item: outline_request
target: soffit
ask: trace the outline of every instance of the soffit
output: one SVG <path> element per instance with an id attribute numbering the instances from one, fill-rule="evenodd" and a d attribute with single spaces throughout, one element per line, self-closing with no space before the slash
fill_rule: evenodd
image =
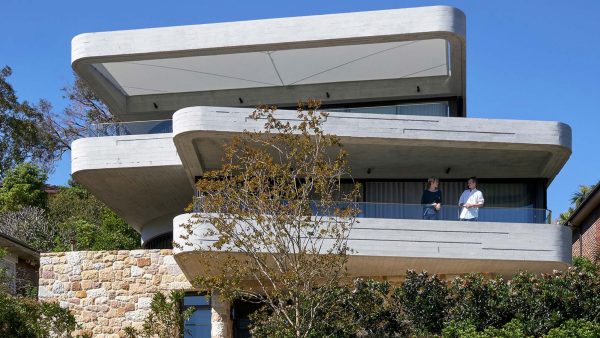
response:
<path id="1" fill-rule="evenodd" d="M 451 7 L 427 7 L 210 24 L 82 34 L 75 37 L 72 43 L 72 64 L 74 69 L 109 106 L 111 110 L 125 120 L 155 115 L 194 105 L 250 106 L 264 98 L 280 105 L 311 97 L 327 99 L 331 90 L 334 103 L 336 84 L 369 83 L 370 91 L 361 89 L 351 93 L 344 86 L 344 95 L 336 96 L 339 101 L 365 101 L 410 99 L 449 96 L 465 97 L 465 18 L 463 12 Z"/>

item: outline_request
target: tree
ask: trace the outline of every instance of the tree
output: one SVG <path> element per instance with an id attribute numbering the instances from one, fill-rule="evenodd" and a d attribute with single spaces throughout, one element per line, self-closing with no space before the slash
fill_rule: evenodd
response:
<path id="1" fill-rule="evenodd" d="M 75 80 L 73 84 L 62 89 L 64 94 L 63 98 L 68 99 L 70 103 L 60 115 L 52 111 L 52 106 L 48 101 L 42 100 L 38 106 L 40 111 L 44 117 L 44 128 L 58 141 L 58 145 L 62 152 L 71 149 L 71 142 L 77 139 L 89 136 L 89 128 L 96 124 L 117 122 L 118 120 L 101 100 L 87 85 L 80 77 L 74 74 Z"/>
<path id="2" fill-rule="evenodd" d="M 82 186 L 70 181 L 71 186 L 60 190 L 50 201 L 48 211 L 49 217 L 55 225 L 59 237 L 56 242 L 55 251 L 82 250 L 100 250 L 135 249 L 139 248 L 140 242 L 139 234 L 104 204 L 93 196 Z"/>
<path id="3" fill-rule="evenodd" d="M 574 204 L 576 208 L 580 205 L 587 196 L 594 186 L 593 185 L 587 186 L 589 185 L 579 185 L 578 190 L 572 194 L 571 200 L 570 200 L 572 204 Z"/>
<path id="4" fill-rule="evenodd" d="M 571 216 L 574 211 L 575 210 L 571 207 L 569 207 L 566 211 L 560 214 L 558 220 L 557 219 L 558 224 L 566 224 L 568 220 Z"/>
<path id="5" fill-rule="evenodd" d="M 578 190 L 572 194 L 570 201 L 572 205 L 568 210 L 560 214 L 557 223 L 560 224 L 566 224 L 568 220 L 571 216 L 576 208 L 580 205 L 587 196 L 594 188 L 597 185 L 579 185 Z"/>
<path id="6" fill-rule="evenodd" d="M 52 251 L 55 245 L 55 240 L 58 234 L 57 229 L 53 223 L 48 218 L 45 210 L 37 207 L 27 206 L 17 211 L 8 211 L 0 213 L 0 232 L 6 234 L 22 241 L 30 245 L 40 251 Z"/>
<path id="7" fill-rule="evenodd" d="M 344 191 L 342 177 L 349 177 L 346 152 L 342 149 L 338 137 L 324 133 L 323 126 L 327 119 L 327 113 L 318 112 L 318 102 L 310 101 L 305 105 L 300 103 L 295 124 L 276 119 L 274 107 L 260 107 L 250 117 L 254 120 L 265 120 L 264 130 L 256 132 L 245 132 L 226 146 L 222 169 L 205 173 L 196 185 L 201 197 L 197 200 L 199 211 L 192 222 L 186 226 L 191 233 L 198 224 L 211 224 L 203 235 L 216 238 L 216 242 L 198 245 L 198 255 L 207 272 L 195 279 L 201 288 L 218 292 L 223 297 L 229 299 L 240 297 L 250 301 L 264 302 L 270 315 L 262 316 L 258 325 L 273 328 L 269 334 L 280 336 L 308 337 L 320 319 L 319 312 L 335 300 L 333 294 L 328 291 L 344 277 L 348 251 L 347 236 L 356 219 L 357 210 L 353 203 L 358 195 L 359 188 L 356 184 Z"/>
<path id="8" fill-rule="evenodd" d="M 62 154 L 59 144 L 60 140 L 45 128 L 45 118 L 43 113 L 36 107 L 26 102 L 19 102 L 14 90 L 7 80 L 12 73 L 11 67 L 6 66 L 0 70 L 0 180 L 4 177 L 9 169 L 26 160 L 39 165 L 48 171 L 52 168 L 53 164 Z"/>
<path id="9" fill-rule="evenodd" d="M 32 206 L 44 209 L 47 207 L 47 193 L 42 189 L 47 178 L 47 173 L 34 164 L 28 163 L 20 163 L 15 168 L 8 171 L 0 189 L 0 211 L 16 211 L 21 209 L 26 206 Z"/>

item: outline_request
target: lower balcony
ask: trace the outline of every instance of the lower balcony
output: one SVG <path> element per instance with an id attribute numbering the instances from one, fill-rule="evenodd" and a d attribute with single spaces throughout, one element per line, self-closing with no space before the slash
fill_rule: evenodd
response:
<path id="1" fill-rule="evenodd" d="M 353 251 L 348 260 L 348 272 L 351 277 L 370 277 L 400 280 L 408 269 L 421 270 L 448 276 L 474 272 L 510 276 L 522 270 L 538 273 L 548 273 L 555 269 L 565 269 L 571 262 L 571 231 L 568 227 L 546 223 L 546 210 L 523 208 L 481 208 L 478 222 L 458 221 L 458 207 L 445 207 L 439 216 L 440 220 L 421 220 L 423 207 L 419 205 L 407 205 L 372 203 L 361 203 L 361 212 L 357 223 L 350 232 L 348 242 Z M 194 224 L 193 232 L 188 240 L 182 240 L 180 236 L 188 232 L 183 226 L 193 220 L 193 214 L 183 214 L 174 218 L 174 240 L 178 247 L 174 249 L 175 259 L 189 279 L 207 273 L 194 257 L 198 248 L 212 244 L 215 239 L 204 236 L 210 224 Z"/>

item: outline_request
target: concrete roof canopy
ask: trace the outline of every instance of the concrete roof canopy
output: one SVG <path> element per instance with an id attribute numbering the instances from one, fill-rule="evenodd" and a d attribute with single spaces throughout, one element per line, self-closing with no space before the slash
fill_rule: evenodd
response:
<path id="1" fill-rule="evenodd" d="M 466 23 L 465 14 L 451 6 L 426 7 L 248 21 L 82 34 L 72 40 L 72 64 L 75 71 L 91 85 L 98 94 L 122 120 L 170 117 L 173 112 L 184 107 L 199 105 L 251 107 L 260 104 L 294 105 L 298 99 L 321 98 L 330 103 L 352 100 L 372 101 L 442 97 L 465 97 L 465 45 Z M 343 82 L 351 84 L 354 90 L 346 94 L 338 85 Z M 338 84 L 337 91 L 326 84 Z"/>

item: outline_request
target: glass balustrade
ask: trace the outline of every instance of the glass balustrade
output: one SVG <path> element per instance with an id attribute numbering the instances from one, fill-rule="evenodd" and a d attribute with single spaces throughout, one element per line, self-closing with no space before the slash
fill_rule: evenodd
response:
<path id="1" fill-rule="evenodd" d="M 424 215 L 426 206 L 418 204 L 380 203 L 360 202 L 337 202 L 332 205 L 323 206 L 319 201 L 310 202 L 313 215 L 336 215 L 335 209 L 352 208 L 356 210 L 358 218 L 399 219 L 424 219 Z M 483 207 L 478 209 L 478 222 L 485 222 L 528 223 L 535 223 L 540 224 L 549 223 L 550 217 L 550 211 L 546 209 L 540 209 L 524 207 Z M 441 207 L 437 215 L 437 220 L 454 221 L 458 221 L 462 207 L 446 205 Z M 202 212 L 202 198 L 196 198 L 195 206 L 193 212 Z"/>
<path id="2" fill-rule="evenodd" d="M 171 133 L 173 128 L 172 119 L 162 120 L 138 121 L 94 124 L 89 127 L 88 132 L 89 137 L 133 135 L 167 133 Z M 327 111 L 334 112 L 363 113 L 377 114 L 408 115 L 435 116 L 448 116 L 449 112 L 449 107 L 447 102 L 431 102 L 429 103 L 407 104 L 388 106 L 362 107 L 356 108 L 342 108 L 326 109 Z"/>
<path id="3" fill-rule="evenodd" d="M 114 136 L 131 135 L 153 134 L 166 133 L 172 133 L 173 127 L 172 120 L 168 119 L 169 120 L 158 120 L 142 121 L 128 122 L 106 123 L 91 125 L 88 131 L 88 136 L 91 137 Z"/>
<path id="4" fill-rule="evenodd" d="M 444 102 L 429 102 L 423 103 L 405 104 L 381 106 L 358 107 L 344 108 L 339 108 L 323 109 L 329 112 L 365 113 L 370 114 L 401 115 L 435 116 L 448 117 L 450 112 L 448 102 L 442 101 Z"/>

